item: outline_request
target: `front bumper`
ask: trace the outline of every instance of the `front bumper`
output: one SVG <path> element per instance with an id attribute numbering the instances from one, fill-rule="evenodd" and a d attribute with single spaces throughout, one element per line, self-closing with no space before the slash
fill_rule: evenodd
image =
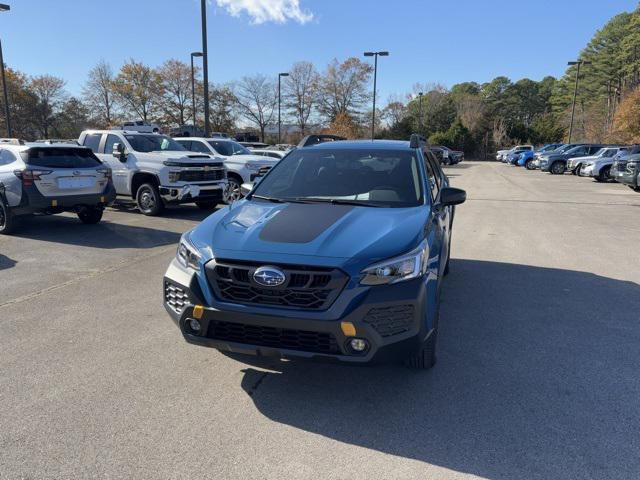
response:
<path id="1" fill-rule="evenodd" d="M 160 195 L 165 203 L 189 203 L 202 200 L 205 201 L 209 200 L 223 202 L 224 193 L 227 187 L 227 182 L 218 182 L 214 183 L 188 184 L 177 186 L 160 186 L 159 191 Z"/>
<path id="2" fill-rule="evenodd" d="M 625 169 L 625 170 L 620 171 L 612 169 L 610 173 L 611 178 L 617 182 L 636 188 L 640 187 L 640 184 L 637 172 L 631 172 Z"/>
<path id="3" fill-rule="evenodd" d="M 87 206 L 104 208 L 115 200 L 116 196 L 116 192 L 113 185 L 110 181 L 101 193 L 96 193 L 80 195 L 46 196 L 42 195 L 35 186 L 24 187 L 20 203 L 14 210 L 14 214 L 19 215 L 40 212 L 47 212 L 52 213 L 66 211 L 76 211 L 78 208 Z"/>
<path id="4" fill-rule="evenodd" d="M 287 310 L 274 307 L 239 305 L 216 301 L 211 305 L 206 305 L 197 275 L 184 270 L 174 260 L 167 270 L 164 279 L 164 302 L 165 308 L 180 330 L 185 340 L 193 344 L 215 348 L 222 351 L 244 354 L 285 358 L 299 358 L 358 364 L 386 362 L 403 358 L 417 351 L 431 331 L 426 320 L 427 298 L 427 287 L 422 278 L 394 285 L 373 287 L 356 296 L 335 316 L 335 307 L 340 298 L 326 311 Z M 354 337 L 345 335 L 341 327 L 342 322 L 351 322 L 356 328 L 356 338 L 366 339 L 369 346 L 365 352 L 357 353 L 350 349 L 349 340 Z M 194 305 L 204 305 L 199 321 L 202 329 L 196 333 L 190 328 L 188 320 L 194 317 Z"/>

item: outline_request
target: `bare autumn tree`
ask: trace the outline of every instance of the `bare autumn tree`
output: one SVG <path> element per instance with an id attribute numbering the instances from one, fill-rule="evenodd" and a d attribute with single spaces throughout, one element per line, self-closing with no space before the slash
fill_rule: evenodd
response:
<path id="1" fill-rule="evenodd" d="M 395 125 L 399 123 L 404 119 L 407 114 L 407 108 L 405 104 L 401 101 L 395 97 L 391 97 L 386 105 L 382 111 L 382 116 L 386 121 L 390 125 Z"/>
<path id="2" fill-rule="evenodd" d="M 285 94 L 285 106 L 292 114 L 300 130 L 300 134 L 304 136 L 309 119 L 316 102 L 317 98 L 319 83 L 319 76 L 313 64 L 309 62 L 297 62 L 291 68 L 284 86 Z"/>
<path id="3" fill-rule="evenodd" d="M 83 97 L 85 104 L 93 114 L 96 121 L 106 127 L 112 125 L 114 120 L 113 116 L 114 112 L 114 74 L 110 65 L 102 59 L 98 64 L 89 71 L 88 78 L 82 91 Z"/>
<path id="4" fill-rule="evenodd" d="M 34 118 L 39 135 L 47 138 L 60 108 L 66 97 L 66 93 L 64 89 L 65 81 L 61 78 L 49 75 L 41 75 L 32 78 L 29 84 L 29 89 L 33 94 L 36 100 L 36 104 L 34 110 Z"/>
<path id="5" fill-rule="evenodd" d="M 319 91 L 319 99 L 318 110 L 332 122 L 340 114 L 345 114 L 354 117 L 360 114 L 362 109 L 370 99 L 371 95 L 369 81 L 374 67 L 352 56 L 340 64 L 336 58 L 329 64 L 325 73 L 321 79 Z"/>
<path id="6" fill-rule="evenodd" d="M 236 120 L 235 97 L 231 88 L 226 85 L 218 85 L 210 84 L 209 88 L 210 96 L 211 128 L 213 131 L 226 132 L 232 132 L 235 128 Z"/>
<path id="7" fill-rule="evenodd" d="M 157 70 L 158 78 L 160 85 L 160 107 L 164 115 L 164 123 L 180 125 L 185 125 L 187 121 L 192 116 L 191 107 L 191 69 L 189 65 L 178 60 L 171 59 L 164 62 L 162 66 Z"/>
<path id="8" fill-rule="evenodd" d="M 158 74 L 154 69 L 132 59 L 128 63 L 124 64 L 114 82 L 114 92 L 116 97 L 123 107 L 128 110 L 128 114 L 137 116 L 144 121 L 148 121 L 151 115 L 157 110 L 159 98 L 158 93 L 160 89 L 160 83 Z"/>
<path id="9" fill-rule="evenodd" d="M 240 115 L 253 124 L 260 130 L 261 141 L 264 141 L 265 136 L 264 131 L 266 126 L 272 119 L 277 101 L 277 94 L 275 86 L 273 82 L 267 79 L 264 75 L 259 74 L 251 77 L 243 77 L 241 81 L 234 85 L 234 91 L 235 101 Z"/>

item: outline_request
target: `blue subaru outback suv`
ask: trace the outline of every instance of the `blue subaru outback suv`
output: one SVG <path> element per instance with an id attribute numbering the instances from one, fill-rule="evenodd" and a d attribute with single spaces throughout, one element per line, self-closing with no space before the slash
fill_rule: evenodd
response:
<path id="1" fill-rule="evenodd" d="M 429 368 L 434 364 L 442 278 L 448 272 L 454 205 L 465 202 L 466 192 L 451 187 L 433 154 L 413 135 L 411 141 L 338 141 L 297 149 L 285 156 L 242 200 L 220 210 L 183 235 L 176 255 L 164 277 L 164 306 L 188 342 L 229 352 L 287 358 L 326 359 L 354 364 L 404 359 L 410 367 Z"/>

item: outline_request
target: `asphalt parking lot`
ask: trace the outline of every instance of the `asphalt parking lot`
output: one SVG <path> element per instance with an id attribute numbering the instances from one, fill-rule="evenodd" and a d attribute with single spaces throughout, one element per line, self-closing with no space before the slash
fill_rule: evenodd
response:
<path id="1" fill-rule="evenodd" d="M 431 372 L 417 372 L 394 366 L 362 368 L 288 362 L 244 363 L 213 350 L 187 345 L 162 308 L 162 275 L 175 250 L 180 234 L 204 218 L 203 212 L 187 206 L 173 209 L 163 218 L 144 217 L 127 208 L 109 209 L 102 225 L 82 226 L 73 215 L 32 219 L 13 237 L 0 237 L 0 478 L 133 478 L 460 479 L 632 479 L 640 473 L 640 254 L 640 195 L 619 184 L 597 184 L 589 179 L 549 175 L 495 163 L 466 162 L 447 169 L 453 185 L 468 190 L 468 202 L 457 209 L 451 270 L 444 287 L 438 363 Z"/>

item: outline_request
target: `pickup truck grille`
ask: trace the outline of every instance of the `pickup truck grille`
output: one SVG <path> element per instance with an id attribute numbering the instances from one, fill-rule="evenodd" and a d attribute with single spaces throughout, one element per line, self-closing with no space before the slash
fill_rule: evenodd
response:
<path id="1" fill-rule="evenodd" d="M 180 172 L 179 177 L 179 181 L 191 182 L 206 181 L 210 181 L 221 180 L 225 178 L 225 172 L 223 168 L 213 168 L 215 169 L 203 170 L 184 170 Z"/>
<path id="2" fill-rule="evenodd" d="M 206 272 L 209 283 L 218 298 L 223 301 L 240 304 L 267 306 L 282 308 L 309 310 L 324 310 L 330 307 L 345 286 L 348 280 L 348 276 L 339 270 L 335 269 L 289 265 L 279 265 L 269 264 L 282 270 L 287 280 L 281 285 L 276 287 L 266 287 L 256 283 L 252 276 L 255 270 L 263 265 L 259 264 L 228 262 L 221 260 L 217 260 L 206 265 Z"/>
<path id="3" fill-rule="evenodd" d="M 207 337 L 215 339 L 252 345 L 311 352 L 318 353 L 335 354 L 339 353 L 337 342 L 334 336 L 329 333 L 300 330 L 278 328 L 260 325 L 251 325 L 213 320 L 209 322 Z"/>

